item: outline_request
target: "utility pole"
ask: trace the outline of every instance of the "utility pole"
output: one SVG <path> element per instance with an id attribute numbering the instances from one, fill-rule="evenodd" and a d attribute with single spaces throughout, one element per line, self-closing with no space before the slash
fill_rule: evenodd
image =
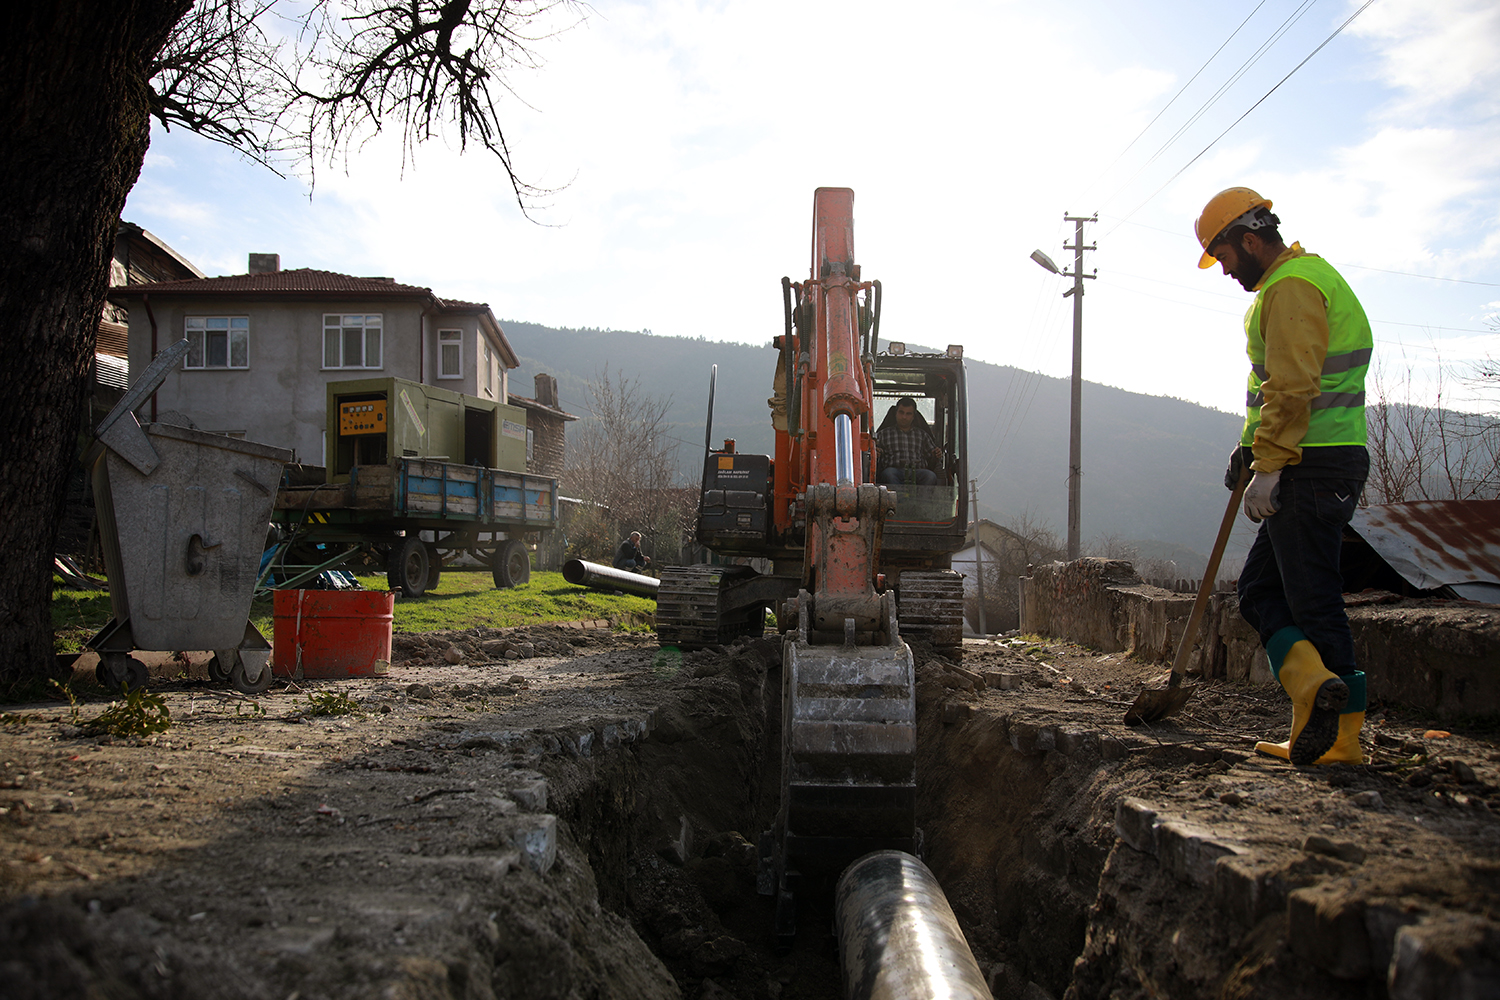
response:
<path id="1" fill-rule="evenodd" d="M 1068 496 L 1068 558 L 1070 562 L 1080 557 L 1081 430 L 1082 342 L 1082 301 L 1084 293 L 1083 279 L 1097 277 L 1097 271 L 1086 276 L 1083 272 L 1083 255 L 1086 250 L 1097 250 L 1095 245 L 1084 246 L 1083 227 L 1085 222 L 1097 222 L 1097 214 L 1090 217 L 1075 217 L 1065 214 L 1065 221 L 1075 222 L 1075 236 L 1073 245 L 1064 244 L 1064 248 L 1076 251 L 1073 271 L 1062 271 L 1063 276 L 1074 278 L 1074 286 L 1064 293 L 1064 297 L 1073 296 L 1073 331 Z"/>
<path id="2" fill-rule="evenodd" d="M 983 556 L 983 548 L 978 532 L 979 515 L 978 510 L 978 485 L 977 480 L 971 480 L 971 509 L 973 513 L 973 531 L 978 593 L 978 620 L 980 636 L 988 636 L 985 615 L 985 594 Z"/>

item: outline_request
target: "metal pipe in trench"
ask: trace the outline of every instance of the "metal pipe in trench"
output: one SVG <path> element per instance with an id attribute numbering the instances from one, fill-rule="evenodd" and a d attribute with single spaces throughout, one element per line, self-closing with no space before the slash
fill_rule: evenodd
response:
<path id="1" fill-rule="evenodd" d="M 578 559 L 572 559 L 565 562 L 562 571 L 565 580 L 569 583 L 603 591 L 622 591 L 652 598 L 657 596 L 660 581 L 651 577 Z"/>
<path id="2" fill-rule="evenodd" d="M 936 878 L 920 860 L 904 852 L 889 850 L 870 853 L 851 864 L 841 875 L 835 893 L 835 919 L 844 979 L 844 996 L 850 1000 L 908 1000 L 912 998 L 944 998 L 948 1000 L 992 1000 L 992 996 Z"/>

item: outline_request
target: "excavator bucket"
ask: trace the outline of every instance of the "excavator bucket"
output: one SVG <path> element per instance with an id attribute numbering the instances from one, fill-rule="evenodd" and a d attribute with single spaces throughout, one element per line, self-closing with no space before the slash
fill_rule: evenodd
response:
<path id="1" fill-rule="evenodd" d="M 785 845 L 788 857 L 809 860 L 824 858 L 840 866 L 869 851 L 886 848 L 913 851 L 915 832 L 915 664 L 906 644 L 874 647 L 817 646 L 789 639 L 783 652 L 783 757 L 786 818 Z"/>
<path id="2" fill-rule="evenodd" d="M 875 646 L 809 642 L 806 590 L 799 595 L 798 627 L 785 635 L 783 648 L 782 751 L 782 801 L 775 828 L 762 848 L 761 892 L 778 895 L 776 920 L 778 936 L 789 939 L 795 932 L 792 881 L 807 874 L 835 874 L 857 857 L 878 849 L 917 851 L 915 765 L 916 750 L 915 663 L 910 649 L 898 636 L 894 602 L 887 596 L 883 602 L 886 642 Z"/>

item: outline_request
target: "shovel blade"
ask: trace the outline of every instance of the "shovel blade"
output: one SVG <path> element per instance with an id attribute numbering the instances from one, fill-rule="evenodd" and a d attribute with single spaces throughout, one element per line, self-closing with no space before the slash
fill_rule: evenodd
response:
<path id="1" fill-rule="evenodd" d="M 1163 689 L 1142 691 L 1128 710 L 1124 718 L 1124 723 L 1131 726 L 1154 723 L 1166 719 L 1178 713 L 1196 692 L 1196 686 L 1174 686 L 1170 685 Z"/>

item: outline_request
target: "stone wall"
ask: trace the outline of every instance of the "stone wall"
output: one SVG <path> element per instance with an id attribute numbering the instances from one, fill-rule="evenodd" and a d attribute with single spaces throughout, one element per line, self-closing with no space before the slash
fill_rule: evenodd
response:
<path id="1" fill-rule="evenodd" d="M 1500 715 L 1500 607 L 1453 600 L 1404 599 L 1383 591 L 1345 596 L 1359 664 L 1368 674 L 1370 696 L 1424 709 L 1444 718 Z M 1031 576 L 1022 579 L 1021 631 L 1066 639 L 1103 652 L 1127 652 L 1138 659 L 1170 665 L 1193 607 L 1193 598 L 1144 584 L 1128 562 L 1087 557 L 1078 561 L 1034 567 Z M 1259 684 L 1274 684 L 1259 638 L 1240 616 L 1235 594 L 1213 594 L 1187 668 L 1193 675 Z"/>

